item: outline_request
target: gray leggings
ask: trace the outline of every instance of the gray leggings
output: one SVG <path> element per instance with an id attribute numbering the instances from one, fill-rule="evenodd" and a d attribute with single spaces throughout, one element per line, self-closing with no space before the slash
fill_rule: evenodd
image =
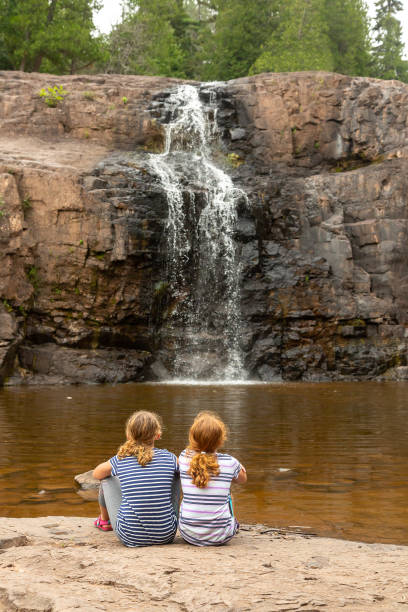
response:
<path id="1" fill-rule="evenodd" d="M 118 477 L 114 476 L 109 477 L 101 480 L 101 485 L 99 491 L 99 497 L 98 499 L 100 506 L 106 508 L 109 515 L 110 522 L 115 532 L 117 532 L 116 526 L 117 516 L 122 500 L 122 495 L 120 482 Z M 178 476 L 174 478 L 172 486 L 172 505 L 177 518 L 179 514 L 179 510 L 181 494 L 180 478 Z"/>

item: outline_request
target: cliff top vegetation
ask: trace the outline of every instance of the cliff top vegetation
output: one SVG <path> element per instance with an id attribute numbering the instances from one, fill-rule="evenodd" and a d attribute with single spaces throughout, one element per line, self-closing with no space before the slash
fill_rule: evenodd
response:
<path id="1" fill-rule="evenodd" d="M 111 73 L 166 76 L 202 80 L 226 80 L 262 72 L 279 72 L 313 70 L 326 70 L 346 74 L 408 81 L 408 61 L 404 60 L 404 47 L 398 14 L 402 9 L 402 0 L 376 0 L 376 19 L 371 29 L 365 0 L 122 0 L 122 19 L 107 36 L 98 34 L 92 18 L 104 3 L 99 0 L 0 0 L 0 69 L 65 74 L 106 72 Z"/>

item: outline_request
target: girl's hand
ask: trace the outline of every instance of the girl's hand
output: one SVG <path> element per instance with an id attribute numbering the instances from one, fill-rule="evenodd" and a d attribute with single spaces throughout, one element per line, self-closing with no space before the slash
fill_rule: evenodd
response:
<path id="1" fill-rule="evenodd" d="M 247 482 L 247 476 L 246 469 L 241 464 L 241 469 L 236 479 L 233 481 L 239 484 L 242 484 Z"/>
<path id="2" fill-rule="evenodd" d="M 101 480 L 111 475 L 112 467 L 110 463 L 110 461 L 107 461 L 98 465 L 93 471 L 93 477 L 97 479 Z"/>

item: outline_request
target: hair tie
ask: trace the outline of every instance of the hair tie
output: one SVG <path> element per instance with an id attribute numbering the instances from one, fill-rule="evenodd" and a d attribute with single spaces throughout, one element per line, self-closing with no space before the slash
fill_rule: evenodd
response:
<path id="1" fill-rule="evenodd" d="M 205 451 L 201 451 L 200 454 L 206 454 L 206 452 Z"/>

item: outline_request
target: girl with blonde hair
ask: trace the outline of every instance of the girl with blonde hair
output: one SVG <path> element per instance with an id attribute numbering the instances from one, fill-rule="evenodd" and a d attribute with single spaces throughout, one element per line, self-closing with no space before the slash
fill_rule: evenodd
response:
<path id="1" fill-rule="evenodd" d="M 120 446 L 116 455 L 109 460 L 97 466 L 93 472 L 94 477 L 101 480 L 99 499 L 100 515 L 94 522 L 95 526 L 104 531 L 114 530 L 123 544 L 131 547 L 170 543 L 174 538 L 177 527 L 177 515 L 178 511 L 177 486 L 179 470 L 176 456 L 165 449 L 154 448 L 155 442 L 161 438 L 162 426 L 160 416 L 147 411 L 138 411 L 130 416 L 126 425 L 126 442 Z"/>
<path id="2" fill-rule="evenodd" d="M 189 431 L 189 445 L 181 454 L 179 459 L 181 482 L 183 497 L 180 509 L 179 530 L 182 537 L 188 542 L 197 546 L 220 545 L 229 541 L 236 533 L 239 525 L 233 514 L 230 490 L 232 482 L 239 483 L 245 483 L 247 479 L 246 470 L 235 458 L 227 454 L 217 452 L 223 445 L 227 437 L 227 431 L 224 423 L 216 414 L 209 412 L 200 412 L 195 419 Z"/>

